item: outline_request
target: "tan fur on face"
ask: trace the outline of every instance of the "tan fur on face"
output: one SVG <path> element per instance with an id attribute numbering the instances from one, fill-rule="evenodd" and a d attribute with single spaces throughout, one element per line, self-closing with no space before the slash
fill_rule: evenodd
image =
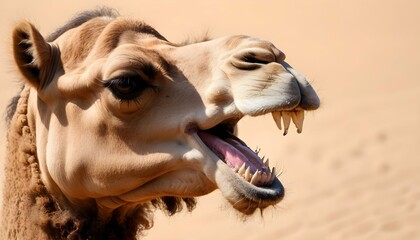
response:
<path id="1" fill-rule="evenodd" d="M 274 112 L 291 112 L 316 109 L 319 105 L 319 99 L 306 79 L 284 62 L 285 55 L 270 42 L 245 36 L 233 36 L 185 45 L 171 43 L 150 26 L 141 21 L 117 16 L 114 12 L 106 9 L 87 13 L 76 18 L 45 40 L 33 25 L 25 23 L 16 28 L 14 41 L 15 61 L 25 80 L 25 86 L 13 117 L 9 137 L 11 145 L 23 141 L 30 141 L 31 150 L 10 148 L 8 178 L 12 190 L 6 194 L 15 202 L 25 197 L 23 209 L 13 209 L 5 214 L 17 214 L 28 209 L 46 220 L 34 226 L 33 234 L 39 237 L 80 239 L 97 238 L 133 239 L 138 230 L 148 229 L 152 224 L 150 209 L 157 206 L 172 214 L 182 209 L 183 202 L 190 211 L 195 205 L 194 198 L 219 189 L 232 206 L 244 214 L 248 215 L 280 202 L 284 195 L 284 189 L 274 172 L 258 173 L 263 177 L 251 182 L 250 167 L 243 179 L 228 158 L 208 145 L 200 134 L 213 134 L 214 141 L 228 145 L 225 149 L 234 152 L 233 145 L 228 144 L 228 140 L 241 141 L 230 133 L 241 118 L 248 115 L 257 116 Z M 16 224 L 5 224 L 10 236 L 22 234 L 15 227 L 21 225 L 30 226 L 34 219 L 15 217 Z M 244 163 L 251 164 L 251 157 L 257 167 L 252 174 L 257 177 L 257 170 L 263 171 L 263 162 L 257 155 L 240 158 Z M 26 188 L 16 180 L 20 178 L 35 183 L 35 187 Z M 24 175 L 15 174 L 16 169 L 23 169 Z M 7 201 L 4 209 L 8 209 L 14 203 Z M 246 145 L 240 142 L 240 147 L 246 150 Z"/>

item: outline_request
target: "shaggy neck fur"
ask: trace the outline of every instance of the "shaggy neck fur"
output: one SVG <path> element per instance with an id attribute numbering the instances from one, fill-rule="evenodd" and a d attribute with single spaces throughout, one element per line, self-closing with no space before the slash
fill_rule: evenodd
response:
<path id="1" fill-rule="evenodd" d="M 149 203 L 139 205 L 128 213 L 117 209 L 110 218 L 105 221 L 99 219 L 96 210 L 84 214 L 65 208 L 66 205 L 60 204 L 48 191 L 42 181 L 35 142 L 35 135 L 30 130 L 27 117 L 30 88 L 26 86 L 22 91 L 16 105 L 11 107 L 15 110 L 9 125 L 7 158 L 5 165 L 5 180 L 3 206 L 0 239 L 18 239 L 22 240 L 29 239 L 135 239 L 139 231 L 150 228 L 153 224 L 150 210 L 154 207 L 163 207 L 169 214 L 173 214 L 182 208 L 180 200 L 168 197 L 153 201 Z M 191 199 L 183 199 L 190 211 L 195 205 L 195 201 Z"/>

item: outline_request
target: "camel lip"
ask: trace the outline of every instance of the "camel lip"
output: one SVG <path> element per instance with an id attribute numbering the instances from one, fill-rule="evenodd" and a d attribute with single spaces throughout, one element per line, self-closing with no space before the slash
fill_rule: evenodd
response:
<path id="1" fill-rule="evenodd" d="M 272 206 L 282 201 L 285 195 L 285 190 L 280 180 L 276 177 L 270 185 L 262 187 L 253 185 L 242 178 L 234 172 L 225 164 L 220 161 L 217 162 L 218 170 L 216 173 L 216 183 L 222 194 L 231 204 L 233 208 L 239 211 L 245 215 L 251 215 L 258 209 L 262 210 L 270 206 Z"/>
<path id="2" fill-rule="evenodd" d="M 283 186 L 280 181 L 276 176 L 273 181 L 270 185 L 264 186 L 257 186 L 250 183 L 250 182 L 246 181 L 230 170 L 228 166 L 224 165 L 226 166 L 221 167 L 222 172 L 227 176 L 236 184 L 234 185 L 241 186 L 238 188 L 234 188 L 245 197 L 247 197 L 257 201 L 261 199 L 269 201 L 273 201 L 277 202 L 281 200 L 284 196 L 285 191 Z"/>

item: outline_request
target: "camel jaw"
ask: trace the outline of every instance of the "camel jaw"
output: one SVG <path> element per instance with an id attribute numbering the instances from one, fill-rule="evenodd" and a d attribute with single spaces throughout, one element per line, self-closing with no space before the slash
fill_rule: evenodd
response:
<path id="1" fill-rule="evenodd" d="M 250 215 L 257 209 L 263 209 L 269 206 L 274 205 L 281 201 L 283 199 L 285 192 L 284 188 L 279 179 L 276 176 L 273 181 L 269 186 L 259 187 L 248 182 L 231 171 L 231 169 L 225 164 L 220 161 L 217 162 L 218 170 L 215 176 L 216 182 L 223 195 L 232 205 L 236 209 L 246 215 Z"/>
<path id="2" fill-rule="evenodd" d="M 221 191 L 223 195 L 232 205 L 237 210 L 246 215 L 252 214 L 257 208 L 262 209 L 276 204 L 282 200 L 284 196 L 284 188 L 279 179 L 277 178 L 275 168 L 270 169 L 268 161 L 265 161 L 259 157 L 257 152 L 250 150 L 243 141 L 231 133 L 228 127 L 224 132 L 221 126 L 216 126 L 217 130 L 213 129 L 204 131 L 199 131 L 193 134 L 194 141 L 198 144 L 197 148 L 207 157 L 205 169 L 206 174 L 218 187 Z"/>

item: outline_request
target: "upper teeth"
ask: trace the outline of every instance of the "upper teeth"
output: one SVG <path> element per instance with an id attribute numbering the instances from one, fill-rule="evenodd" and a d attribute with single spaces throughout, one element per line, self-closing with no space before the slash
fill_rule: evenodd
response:
<path id="1" fill-rule="evenodd" d="M 273 118 L 276 123 L 277 127 L 281 130 L 282 129 L 282 125 L 281 120 L 283 119 L 284 128 L 284 132 L 283 135 L 286 135 L 288 132 L 291 120 L 292 120 L 296 127 L 298 133 L 301 133 L 303 128 L 304 114 L 304 110 L 293 110 L 291 111 L 280 111 L 272 112 L 272 114 Z"/>
<path id="2" fill-rule="evenodd" d="M 252 172 L 251 167 L 243 163 L 241 167 L 237 166 L 235 168 L 236 173 L 242 177 L 248 182 L 254 185 L 259 186 L 267 186 L 273 183 L 276 176 L 276 169 L 273 167 L 271 171 L 269 170 L 263 169 Z M 282 131 L 282 118 L 283 122 L 284 131 L 283 135 L 287 134 L 291 122 L 292 120 L 297 129 L 297 133 L 301 133 L 303 128 L 304 114 L 304 110 L 295 110 L 288 111 L 276 111 L 271 113 L 277 126 Z M 264 156 L 261 160 L 266 167 L 270 170 L 269 164 L 269 160 L 264 160 Z M 254 151 L 258 154 L 261 151 L 258 148 Z"/>

